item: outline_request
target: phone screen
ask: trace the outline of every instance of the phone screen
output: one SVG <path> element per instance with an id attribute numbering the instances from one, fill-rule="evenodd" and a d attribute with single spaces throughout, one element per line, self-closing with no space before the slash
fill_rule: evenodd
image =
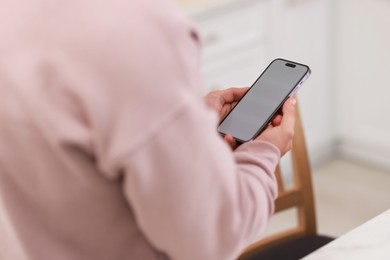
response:
<path id="1" fill-rule="evenodd" d="M 309 74 L 310 70 L 308 66 L 281 59 L 276 59 L 271 63 L 230 113 L 225 118 L 218 127 L 218 131 L 222 134 L 230 134 L 238 141 L 243 142 L 248 141 L 254 138 L 265 128 L 272 118 L 295 88 L 302 84 Z"/>

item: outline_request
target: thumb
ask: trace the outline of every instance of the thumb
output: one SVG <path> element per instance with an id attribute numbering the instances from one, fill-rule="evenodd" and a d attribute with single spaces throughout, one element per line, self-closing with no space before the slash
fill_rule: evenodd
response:
<path id="1" fill-rule="evenodd" d="M 282 123 L 280 124 L 284 125 L 289 128 L 294 129 L 295 121 L 295 113 L 296 99 L 294 98 L 290 98 L 284 103 L 283 108 L 283 114 Z"/>

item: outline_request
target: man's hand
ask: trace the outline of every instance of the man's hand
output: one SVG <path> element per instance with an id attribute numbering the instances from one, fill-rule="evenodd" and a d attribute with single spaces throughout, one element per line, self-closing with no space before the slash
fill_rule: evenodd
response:
<path id="1" fill-rule="evenodd" d="M 283 106 L 282 115 L 277 115 L 272 122 L 255 140 L 262 140 L 271 143 L 277 147 L 283 155 L 291 149 L 292 145 L 292 140 L 294 135 L 295 121 L 295 110 L 296 100 L 293 98 L 289 98 Z M 205 98 L 207 106 L 215 110 L 219 116 L 219 120 L 222 120 L 234 107 L 248 89 L 248 86 L 243 88 L 232 88 L 210 92 Z M 233 150 L 237 148 L 237 143 L 231 135 L 227 135 L 223 138 Z"/>
<path id="2" fill-rule="evenodd" d="M 221 90 L 213 91 L 206 95 L 205 98 L 206 105 L 217 112 L 219 117 L 219 121 L 221 121 L 234 107 L 241 98 L 246 92 L 250 87 L 245 87 L 243 88 L 232 88 Z M 237 144 L 231 135 L 227 135 L 223 138 L 229 145 L 233 150 L 237 148 Z"/>
<path id="3" fill-rule="evenodd" d="M 207 106 L 213 109 L 218 113 L 219 117 L 219 121 L 221 121 L 231 110 L 237 103 L 246 92 L 249 88 L 247 87 L 243 87 L 245 88 L 232 88 L 221 90 L 213 91 L 206 95 L 205 97 L 205 101 Z"/>
<path id="4" fill-rule="evenodd" d="M 295 124 L 295 109 L 296 101 L 294 98 L 290 98 L 283 104 L 282 114 L 275 117 L 271 124 L 255 139 L 260 140 L 266 141 L 275 145 L 280 151 L 282 156 L 289 151 L 292 147 L 292 142 L 294 134 Z"/>

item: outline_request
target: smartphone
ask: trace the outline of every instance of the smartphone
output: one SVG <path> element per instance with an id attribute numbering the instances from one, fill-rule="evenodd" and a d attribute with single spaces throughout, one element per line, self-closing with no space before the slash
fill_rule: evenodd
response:
<path id="1" fill-rule="evenodd" d="M 263 131 L 277 114 L 287 99 L 295 94 L 299 88 L 309 76 L 311 72 L 310 68 L 306 65 L 301 64 L 283 59 L 274 59 L 244 95 L 234 108 L 230 112 L 221 122 L 218 127 L 218 132 L 222 135 L 230 134 L 239 143 L 243 143 L 254 139 Z"/>

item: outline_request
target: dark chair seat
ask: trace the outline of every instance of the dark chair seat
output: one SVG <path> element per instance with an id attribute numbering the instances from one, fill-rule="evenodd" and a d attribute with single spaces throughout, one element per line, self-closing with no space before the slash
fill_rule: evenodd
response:
<path id="1" fill-rule="evenodd" d="M 272 246 L 266 248 L 251 256 L 244 258 L 246 260 L 296 260 L 300 259 L 319 248 L 332 241 L 334 238 L 318 235 L 313 235 L 311 236 L 307 236 L 300 238 L 291 240 Z"/>

